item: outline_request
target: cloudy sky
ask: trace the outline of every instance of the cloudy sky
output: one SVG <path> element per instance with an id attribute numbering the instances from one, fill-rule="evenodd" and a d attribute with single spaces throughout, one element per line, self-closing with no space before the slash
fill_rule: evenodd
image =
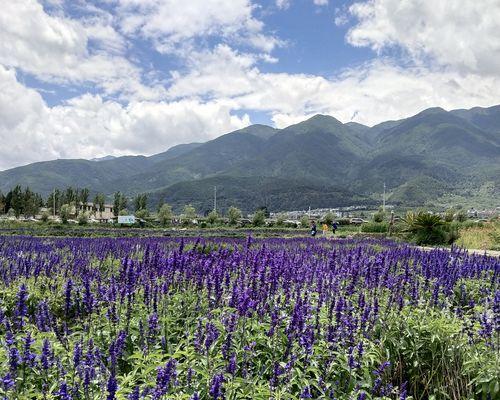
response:
<path id="1" fill-rule="evenodd" d="M 432 105 L 449 109 L 500 104 L 500 0 L 183 0 L 0 0 L 0 170 L 36 161 L 59 158 L 89 158 L 110 155 L 158 153 L 175 144 L 207 140 L 255 122 L 284 127 L 317 113 L 329 114 L 345 122 L 354 121 L 370 125 L 385 120 L 406 117 Z"/>

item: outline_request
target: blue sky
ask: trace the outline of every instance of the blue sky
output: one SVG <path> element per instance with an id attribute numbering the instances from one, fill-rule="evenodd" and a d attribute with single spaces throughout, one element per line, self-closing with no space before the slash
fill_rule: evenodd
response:
<path id="1" fill-rule="evenodd" d="M 406 117 L 429 107 L 439 106 L 448 109 L 500 104 L 500 3 L 496 0 L 441 2 L 426 0 L 188 0 L 18 0 L 4 3 L 0 20 L 0 138 L 5 145 L 0 150 L 0 170 L 30 162 L 58 158 L 92 158 L 106 155 L 153 154 L 180 143 L 208 140 L 253 123 L 266 123 L 280 128 L 303 120 L 317 113 L 329 114 L 345 122 L 354 121 L 370 125 L 386 120 Z"/>

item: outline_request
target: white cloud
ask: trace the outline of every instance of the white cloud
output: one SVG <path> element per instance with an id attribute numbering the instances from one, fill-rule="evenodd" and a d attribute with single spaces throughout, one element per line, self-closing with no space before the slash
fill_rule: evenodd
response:
<path id="1" fill-rule="evenodd" d="M 203 103 L 195 100 L 182 100 L 170 102 L 158 102 L 134 101 L 125 106 L 117 102 L 104 100 L 98 95 L 83 95 L 58 106 L 48 107 L 36 91 L 25 87 L 17 81 L 14 70 L 0 67 L 0 141 L 5 144 L 0 147 L 0 170 L 31 162 L 59 158 L 89 158 L 111 154 L 115 155 L 132 154 L 153 154 L 164 150 L 173 145 L 188 142 L 209 140 L 223 133 L 247 126 L 250 122 L 248 116 L 238 117 L 232 115 L 229 107 L 216 101 L 211 101 Z"/>
<path id="2" fill-rule="evenodd" d="M 18 0 L 3 2 L 0 17 L 0 65 L 18 68 L 43 80 L 63 84 L 72 84 L 95 83 L 108 94 L 117 94 L 149 99 L 161 97 L 162 88 L 144 86 L 141 82 L 141 70 L 121 55 L 126 46 L 123 39 L 102 16 L 79 21 L 59 15 L 49 15 L 36 0 Z"/>
<path id="3" fill-rule="evenodd" d="M 187 40 L 203 37 L 215 36 L 221 38 L 227 38 L 237 41 L 242 41 L 264 51 L 270 51 L 280 42 L 276 39 L 263 33 L 264 24 L 253 16 L 254 6 L 250 0 L 191 0 L 181 4 L 176 0 L 118 0 L 120 5 L 121 27 L 126 34 L 140 34 L 144 37 L 153 40 L 157 50 L 163 53 L 177 52 L 179 44 Z"/>
<path id="4" fill-rule="evenodd" d="M 466 107 L 491 105 L 498 101 L 497 93 L 500 89 L 500 79 L 495 77 L 486 78 L 476 74 L 465 74 L 449 70 L 420 68 L 403 68 L 388 60 L 383 59 L 362 65 L 357 68 L 348 69 L 339 75 L 328 78 L 314 75 L 278 73 L 263 73 L 256 65 L 257 59 L 250 55 L 237 52 L 227 46 L 219 46 L 212 52 L 205 52 L 192 55 L 189 72 L 185 74 L 175 73 L 168 94 L 174 98 L 185 96 L 215 99 L 228 105 L 233 109 L 248 109 L 268 112 L 277 126 L 282 127 L 316 113 L 330 114 L 347 123 L 354 115 L 357 122 L 373 124 L 386 120 L 406 117 L 430 106 L 441 106 L 448 109 Z"/>
<path id="5" fill-rule="evenodd" d="M 329 4 L 329 0 L 313 0 L 314 4 L 318 6 L 325 6 Z"/>
<path id="6" fill-rule="evenodd" d="M 87 6 L 84 16 L 78 20 L 64 16 L 61 0 L 44 0 L 57 10 L 52 14 L 34 0 L 5 1 L 0 18 L 0 138 L 4 145 L 0 149 L 0 169 L 35 161 L 64 157 L 92 158 L 109 154 L 153 154 L 179 143 L 208 140 L 221 134 L 250 124 L 249 116 L 237 117 L 247 110 L 268 113 L 277 127 L 283 127 L 317 113 L 330 114 L 345 122 L 352 120 L 367 124 L 406 117 L 430 106 L 440 106 L 447 109 L 497 104 L 500 90 L 500 37 L 496 34 L 500 20 L 498 1 L 484 0 L 489 12 L 483 14 L 479 5 L 471 1 L 460 2 L 461 8 L 452 2 L 374 0 L 355 3 L 349 10 L 349 15 L 358 22 L 348 32 L 347 41 L 356 46 L 368 46 L 380 55 L 372 61 L 330 76 L 280 72 L 265 72 L 260 63 L 277 62 L 271 53 L 280 40 L 266 33 L 262 22 L 255 17 L 255 5 L 249 0 L 192 0 L 180 6 L 176 0 L 110 0 L 107 5 L 119 7 L 112 13 Z M 174 51 L 180 66 L 177 71 L 161 71 L 172 75 L 168 81 L 156 83 L 154 75 L 150 86 L 141 83 L 147 73 L 129 59 L 130 39 L 139 36 L 152 41 L 159 51 Z M 17 80 L 15 71 L 22 71 L 53 83 L 78 85 L 82 94 L 57 106 L 48 106 L 38 91 L 26 87 Z M 403 48 L 411 61 L 401 66 L 397 59 L 379 56 L 389 47 Z M 85 94 L 85 86 L 89 83 L 97 85 L 97 94 Z M 336 13 L 340 25 L 348 22 L 343 8 Z M 275 3 L 284 7 L 289 1 L 280 0 Z M 328 1 L 314 0 L 316 4 L 325 5 Z M 208 37 L 218 43 L 208 45 Z"/>
<path id="7" fill-rule="evenodd" d="M 359 20 L 347 35 L 348 42 L 356 46 L 368 46 L 377 51 L 393 46 L 399 46 L 417 61 L 430 57 L 440 65 L 449 66 L 464 72 L 500 75 L 500 2 L 496 0 L 431 1 L 427 0 L 406 1 L 394 0 L 373 0 L 355 3 L 350 8 L 350 13 Z"/>
<path id="8" fill-rule="evenodd" d="M 284 10 L 289 8 L 290 6 L 290 0 L 276 0 L 276 6 L 280 9 L 284 9 Z"/>

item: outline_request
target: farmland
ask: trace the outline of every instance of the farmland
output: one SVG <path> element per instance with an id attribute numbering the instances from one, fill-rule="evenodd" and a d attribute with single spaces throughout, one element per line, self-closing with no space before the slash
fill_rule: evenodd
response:
<path id="1" fill-rule="evenodd" d="M 460 249 L 423 251 L 408 245 L 385 240 L 359 239 L 266 238 L 49 238 L 21 236 L 0 236 L 0 394 L 7 399 L 304 399 L 488 399 L 500 398 L 500 262 L 497 258 L 469 254 Z"/>

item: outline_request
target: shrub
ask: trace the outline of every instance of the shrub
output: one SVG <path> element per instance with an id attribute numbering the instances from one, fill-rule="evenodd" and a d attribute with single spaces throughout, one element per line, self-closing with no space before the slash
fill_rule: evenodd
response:
<path id="1" fill-rule="evenodd" d="M 78 224 L 81 225 L 86 225 L 88 222 L 88 214 L 85 212 L 83 212 L 79 214 L 78 219 Z"/>
<path id="2" fill-rule="evenodd" d="M 361 225 L 361 232 L 368 233 L 384 233 L 388 232 L 388 224 L 383 222 L 369 222 Z"/>
<path id="3" fill-rule="evenodd" d="M 43 222 L 47 222 L 49 220 L 49 216 L 48 212 L 44 211 L 41 215 L 41 221 Z"/>
<path id="4" fill-rule="evenodd" d="M 69 219 L 70 215 L 70 206 L 67 204 L 65 204 L 61 206 L 60 211 L 60 216 L 61 220 L 63 223 L 67 223 Z"/>
<path id="5" fill-rule="evenodd" d="M 141 209 L 137 211 L 136 211 L 135 215 L 136 217 L 141 219 L 145 219 L 149 218 L 149 211 L 146 209 Z"/>
<path id="6" fill-rule="evenodd" d="M 214 210 L 208 214 L 207 219 L 208 223 L 212 224 L 216 224 L 217 223 L 219 219 L 219 217 L 218 213 Z"/>
<path id="7" fill-rule="evenodd" d="M 303 228 L 308 228 L 310 224 L 310 220 L 308 216 L 307 215 L 303 215 L 300 219 L 300 227 Z"/>
<path id="8" fill-rule="evenodd" d="M 332 212 L 329 212 L 323 217 L 323 221 L 321 221 L 329 226 L 331 226 L 335 218 L 335 217 Z"/>
<path id="9" fill-rule="evenodd" d="M 163 204 L 160 209 L 159 209 L 157 218 L 161 225 L 165 227 L 170 225 L 172 220 L 172 207 L 168 204 Z"/>
<path id="10" fill-rule="evenodd" d="M 384 221 L 385 216 L 385 212 L 381 210 L 378 210 L 373 216 L 373 221 L 377 223 L 380 223 Z"/>
<path id="11" fill-rule="evenodd" d="M 469 398 L 473 394 L 471 388 L 466 385 L 470 379 L 467 375 L 464 361 L 468 356 L 468 349 L 467 342 L 461 333 L 461 325 L 457 318 L 438 311 L 413 309 L 405 309 L 400 314 L 388 316 L 386 324 L 380 331 L 381 346 L 386 350 L 392 366 L 394 384 L 400 385 L 407 381 L 409 394 L 413 395 L 413 399 L 446 398 L 453 392 L 453 398 Z"/>
<path id="12" fill-rule="evenodd" d="M 260 226 L 264 225 L 265 221 L 265 211 L 263 210 L 259 210 L 255 212 L 252 222 L 254 226 Z"/>
<path id="13" fill-rule="evenodd" d="M 455 219 L 459 222 L 465 222 L 467 219 L 467 215 L 465 211 L 461 210 L 455 215 Z"/>
<path id="14" fill-rule="evenodd" d="M 229 224 L 233 225 L 237 224 L 242 217 L 242 213 L 241 210 L 233 206 L 231 206 L 228 211 L 227 215 L 229 222 Z"/>
<path id="15" fill-rule="evenodd" d="M 284 226 L 285 219 L 285 215 L 281 214 L 280 214 L 277 216 L 276 225 L 280 227 Z"/>
<path id="16" fill-rule="evenodd" d="M 447 243 L 447 237 L 445 227 L 445 223 L 439 215 L 432 214 L 423 211 L 415 212 L 409 211 L 404 219 L 406 227 L 405 230 L 409 235 L 409 239 L 415 242 L 419 245 L 426 245 L 443 244 Z"/>

